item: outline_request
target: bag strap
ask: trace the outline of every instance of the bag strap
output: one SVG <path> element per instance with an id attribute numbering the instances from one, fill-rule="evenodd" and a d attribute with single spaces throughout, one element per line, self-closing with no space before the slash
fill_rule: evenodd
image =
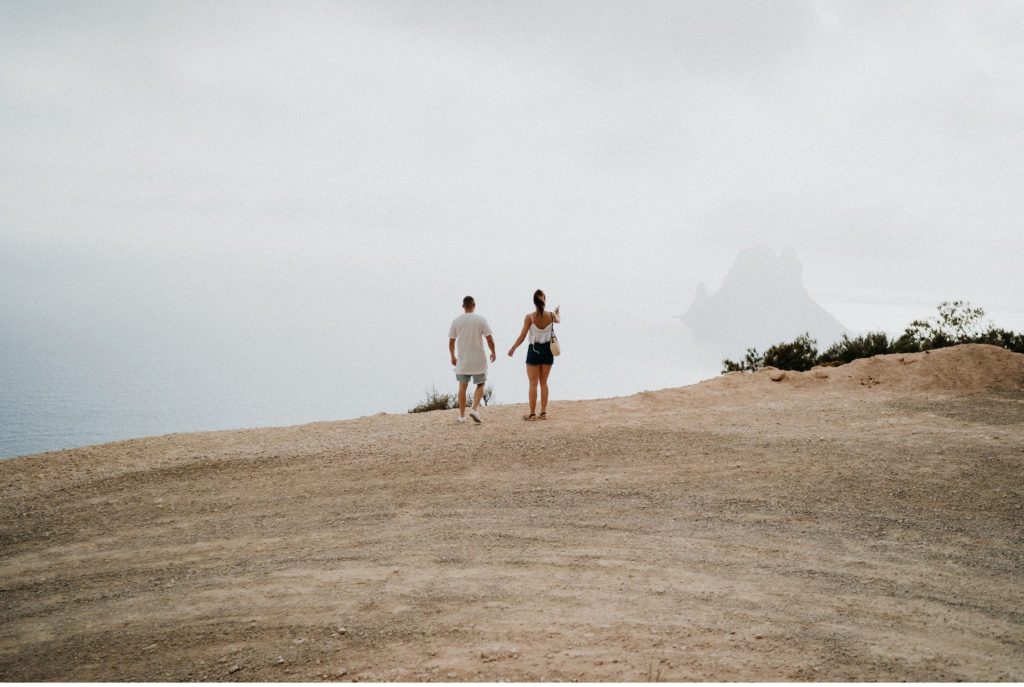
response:
<path id="1" fill-rule="evenodd" d="M 554 327 L 555 322 L 554 313 L 551 313 L 552 319 L 550 324 L 552 333 L 551 334 L 552 338 L 555 338 Z M 536 319 L 536 313 L 531 314 L 531 323 L 539 330 L 543 329 L 537 324 Z"/>

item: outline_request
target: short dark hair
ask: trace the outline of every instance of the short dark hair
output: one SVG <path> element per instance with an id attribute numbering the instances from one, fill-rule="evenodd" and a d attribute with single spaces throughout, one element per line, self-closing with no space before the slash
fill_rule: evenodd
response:
<path id="1" fill-rule="evenodd" d="M 473 297 L 468 295 L 463 298 L 462 304 L 464 308 L 475 305 L 475 301 Z"/>

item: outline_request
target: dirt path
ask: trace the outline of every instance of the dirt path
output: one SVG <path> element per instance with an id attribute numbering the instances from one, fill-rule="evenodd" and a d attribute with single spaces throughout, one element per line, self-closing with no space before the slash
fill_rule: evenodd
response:
<path id="1" fill-rule="evenodd" d="M 869 361 L 772 382 L 768 372 L 618 399 L 553 403 L 548 422 L 520 422 L 521 406 L 486 409 L 484 425 L 456 426 L 451 412 L 374 417 L 286 428 L 180 435 L 142 439 L 0 462 L 0 678 L 7 680 L 793 680 L 1024 680 L 1024 364 L 981 347 L 962 347 L 927 359 Z M 924 384 L 929 374 L 943 380 L 975 363 L 996 370 L 982 383 Z"/>

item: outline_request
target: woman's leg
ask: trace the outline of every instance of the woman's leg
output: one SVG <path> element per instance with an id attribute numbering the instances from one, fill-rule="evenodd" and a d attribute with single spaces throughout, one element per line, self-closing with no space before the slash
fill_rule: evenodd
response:
<path id="1" fill-rule="evenodd" d="M 528 365 L 526 366 L 529 383 L 529 410 L 530 414 L 534 414 L 536 410 L 537 398 L 537 387 L 540 377 L 542 365 Z"/>
<path id="2" fill-rule="evenodd" d="M 548 387 L 547 382 L 552 366 L 553 365 L 539 365 L 539 372 L 540 397 L 541 407 L 541 413 L 545 413 L 548 400 Z"/>

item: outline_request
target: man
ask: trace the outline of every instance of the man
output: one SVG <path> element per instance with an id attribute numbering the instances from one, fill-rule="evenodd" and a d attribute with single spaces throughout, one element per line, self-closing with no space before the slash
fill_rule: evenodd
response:
<path id="1" fill-rule="evenodd" d="M 458 395 L 459 407 L 458 422 L 464 423 L 466 419 L 467 388 L 470 381 L 476 384 L 472 407 L 469 412 L 470 417 L 477 423 L 481 422 L 479 405 L 483 395 L 486 378 L 487 363 L 481 339 L 486 338 L 490 353 L 490 362 L 496 362 L 495 346 L 491 330 L 485 318 L 475 313 L 475 301 L 472 296 L 466 296 L 463 300 L 464 314 L 456 318 L 451 324 L 449 336 L 449 350 L 459 387 Z M 458 356 L 456 356 L 456 344 L 458 348 Z"/>

